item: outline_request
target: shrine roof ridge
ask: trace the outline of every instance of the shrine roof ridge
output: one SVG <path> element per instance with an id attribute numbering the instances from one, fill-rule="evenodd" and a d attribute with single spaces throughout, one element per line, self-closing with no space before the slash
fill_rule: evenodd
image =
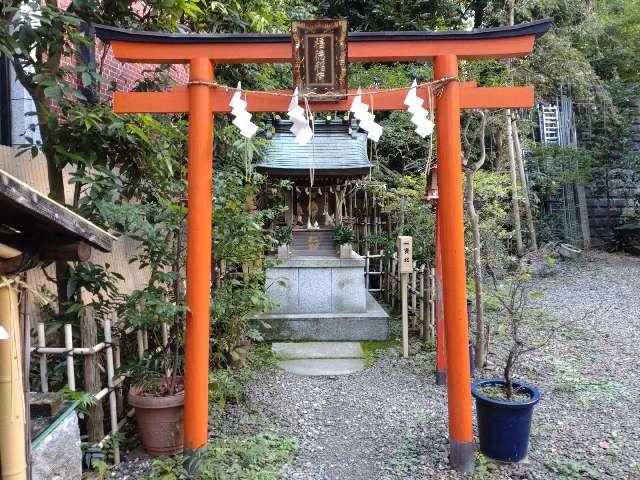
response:
<path id="1" fill-rule="evenodd" d="M 546 33 L 553 24 L 553 18 L 548 18 L 511 26 L 506 26 L 467 30 L 429 31 L 350 32 L 348 36 L 349 42 L 369 42 L 393 40 L 398 41 L 433 40 L 471 40 L 494 39 L 533 35 L 537 38 Z M 171 44 L 220 43 L 291 43 L 291 37 L 289 33 L 273 33 L 269 34 L 255 33 L 178 33 L 151 31 L 141 31 L 98 24 L 94 24 L 93 27 L 98 38 L 104 41 L 150 42 Z"/>

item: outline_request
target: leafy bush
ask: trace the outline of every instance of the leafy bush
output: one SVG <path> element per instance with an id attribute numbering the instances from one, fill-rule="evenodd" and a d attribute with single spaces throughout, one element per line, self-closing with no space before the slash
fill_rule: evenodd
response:
<path id="1" fill-rule="evenodd" d="M 351 243 L 354 238 L 354 234 L 352 229 L 346 226 L 340 225 L 335 228 L 334 236 L 334 240 L 338 245 L 342 245 Z"/>

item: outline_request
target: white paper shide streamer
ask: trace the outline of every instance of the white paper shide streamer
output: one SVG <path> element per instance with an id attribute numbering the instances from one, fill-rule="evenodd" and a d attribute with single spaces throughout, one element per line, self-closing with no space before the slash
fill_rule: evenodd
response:
<path id="1" fill-rule="evenodd" d="M 309 124 L 308 118 L 304 109 L 298 105 L 299 97 L 298 88 L 296 88 L 293 94 L 287 113 L 293 124 L 290 130 L 295 136 L 295 142 L 301 145 L 306 145 L 313 138 L 313 131 Z"/>
<path id="2" fill-rule="evenodd" d="M 360 88 L 355 96 L 350 109 L 356 119 L 359 120 L 359 126 L 368 133 L 368 138 L 377 143 L 383 131 L 383 127 L 375 122 L 375 115 L 369 111 L 369 105 L 362 102 L 361 93 Z"/>
<path id="3" fill-rule="evenodd" d="M 429 117 L 429 111 L 423 107 L 424 100 L 417 96 L 417 82 L 414 80 L 412 85 L 408 92 L 403 104 L 408 105 L 408 112 L 412 114 L 411 122 L 416 126 L 415 132 L 423 138 L 432 134 L 434 129 L 434 124 Z"/>
<path id="4" fill-rule="evenodd" d="M 241 135 L 247 138 L 253 137 L 256 133 L 258 129 L 257 125 L 251 122 L 252 115 L 246 111 L 247 102 L 241 98 L 242 95 L 241 84 L 242 83 L 238 82 L 237 88 L 229 104 L 232 108 L 231 114 L 235 117 L 232 123 L 239 128 Z"/>

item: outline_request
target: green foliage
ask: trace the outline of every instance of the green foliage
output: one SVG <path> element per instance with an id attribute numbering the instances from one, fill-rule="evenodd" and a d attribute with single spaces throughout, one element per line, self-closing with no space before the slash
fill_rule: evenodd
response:
<path id="1" fill-rule="evenodd" d="M 88 409 L 96 404 L 96 400 L 94 396 L 90 393 L 82 390 L 73 390 L 69 389 L 69 387 L 65 385 L 60 391 L 64 399 L 68 401 L 77 402 L 76 409 L 78 412 L 86 414 L 88 411 Z"/>
<path id="2" fill-rule="evenodd" d="M 293 225 L 284 225 L 279 227 L 278 227 L 275 233 L 275 237 L 279 245 L 285 245 L 290 243 L 292 239 L 293 235 Z"/>
<path id="3" fill-rule="evenodd" d="M 353 231 L 350 227 L 339 225 L 335 228 L 334 237 L 335 242 L 339 245 L 350 244 L 354 239 L 354 235 Z"/>
<path id="4" fill-rule="evenodd" d="M 384 351 L 394 347 L 398 347 L 399 343 L 397 338 L 390 338 L 392 339 L 381 341 L 372 341 L 374 340 L 360 342 L 363 352 L 363 357 L 365 362 L 369 367 L 374 365 L 378 356 Z"/>
<path id="5" fill-rule="evenodd" d="M 274 432 L 264 432 L 243 440 L 235 439 L 222 439 L 211 442 L 203 459 L 200 472 L 197 476 L 197 480 L 277 480 L 281 478 L 280 471 L 283 465 L 291 461 L 295 456 L 299 449 L 297 442 Z"/>
<path id="6" fill-rule="evenodd" d="M 213 408 L 219 411 L 224 411 L 227 405 L 232 404 L 240 404 L 245 402 L 247 398 L 246 390 L 238 374 L 227 369 L 217 369 L 209 374 L 209 405 Z"/>
<path id="7" fill-rule="evenodd" d="M 398 448 L 394 453 L 390 461 L 390 464 L 395 474 L 405 476 L 416 470 L 419 462 L 420 451 L 417 446 L 414 437 L 410 435 L 406 435 Z"/>
<path id="8" fill-rule="evenodd" d="M 582 374 L 575 367 L 564 361 L 558 360 L 553 362 L 555 385 L 554 389 L 559 392 L 573 393 L 579 396 L 580 402 L 587 407 L 592 401 L 613 398 L 619 395 L 623 387 L 621 383 L 613 379 L 604 377 L 600 378 L 589 375 Z"/>
<path id="9" fill-rule="evenodd" d="M 570 458 L 564 458 L 555 456 L 544 462 L 545 467 L 551 472 L 555 474 L 560 478 L 569 480 L 570 479 L 579 479 L 583 480 L 590 479 L 596 480 L 602 478 L 599 472 L 592 467 L 587 463 L 583 461 Z"/>
<path id="10" fill-rule="evenodd" d="M 476 462 L 475 469 L 473 475 L 473 480 L 487 480 L 490 476 L 493 471 L 497 468 L 497 465 L 490 459 L 478 451 L 476 454 Z"/>

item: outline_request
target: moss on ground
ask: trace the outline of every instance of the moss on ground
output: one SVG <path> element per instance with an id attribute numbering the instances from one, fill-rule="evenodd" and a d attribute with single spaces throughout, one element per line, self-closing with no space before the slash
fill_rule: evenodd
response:
<path id="1" fill-rule="evenodd" d="M 400 345 L 398 338 L 392 338 L 387 340 L 381 341 L 372 341 L 374 340 L 360 342 L 363 352 L 363 357 L 366 364 L 369 367 L 374 365 L 377 357 L 378 352 L 382 350 L 386 350 Z"/>

